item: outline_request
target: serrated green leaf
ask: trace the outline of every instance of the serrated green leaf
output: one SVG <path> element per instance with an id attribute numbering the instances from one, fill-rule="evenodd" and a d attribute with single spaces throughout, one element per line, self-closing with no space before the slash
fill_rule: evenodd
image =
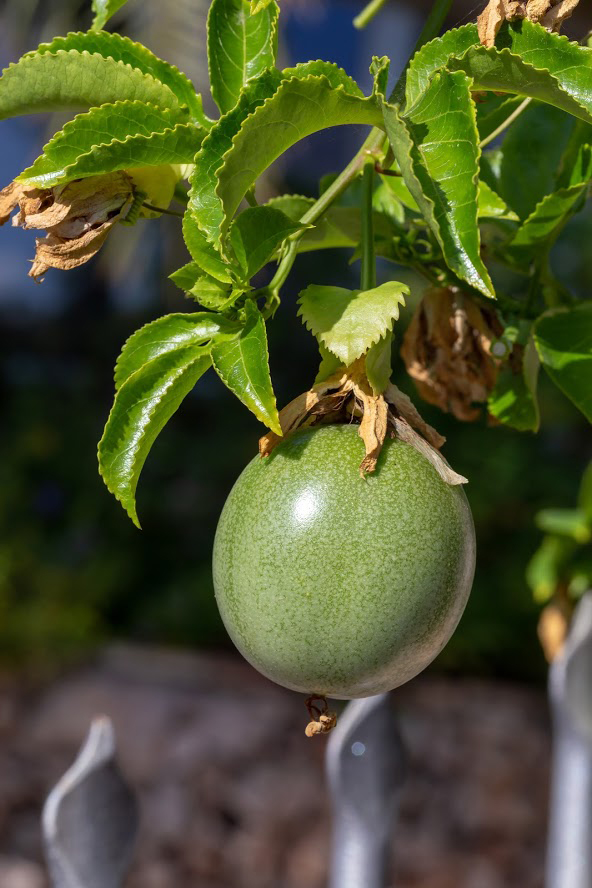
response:
<path id="1" fill-rule="evenodd" d="M 229 151 L 237 134 L 245 120 L 270 96 L 274 93 L 280 82 L 280 73 L 270 69 L 245 87 L 236 106 L 221 118 L 211 129 L 195 159 L 195 167 L 191 177 L 191 185 L 188 208 L 196 224 L 205 234 L 208 240 L 219 245 L 218 229 L 223 217 L 220 200 L 216 192 L 217 182 L 217 171 L 222 167 L 224 155 Z"/>
<path id="2" fill-rule="evenodd" d="M 473 89 L 513 93 L 531 97 L 553 105 L 588 122 L 592 121 L 592 49 L 570 41 L 566 37 L 551 33 L 540 25 L 525 20 L 505 22 L 497 36 L 495 48 L 487 49 L 480 45 L 476 26 L 471 24 L 448 32 L 442 37 L 428 43 L 417 53 L 408 70 L 406 85 L 407 109 L 421 97 L 436 70 L 446 66 L 450 71 L 462 70 L 473 79 Z"/>
<path id="3" fill-rule="evenodd" d="M 392 333 L 388 333 L 368 350 L 365 360 L 366 374 L 375 395 L 381 394 L 388 386 L 392 372 L 391 355 L 393 338 Z"/>
<path id="4" fill-rule="evenodd" d="M 588 148 L 589 170 L 585 180 L 557 191 L 544 197 L 531 214 L 520 227 L 504 252 L 506 254 L 524 265 L 537 257 L 545 256 L 563 228 L 567 220 L 578 208 L 582 208 L 592 173 L 592 159 Z"/>
<path id="5" fill-rule="evenodd" d="M 199 228 L 189 210 L 184 214 L 182 226 L 184 240 L 191 257 L 203 272 L 224 283 L 231 283 L 233 279 L 232 271 L 228 263 L 222 258 L 218 252 L 207 240 Z"/>
<path id="6" fill-rule="evenodd" d="M 261 206 L 246 209 L 234 220 L 229 233 L 229 241 L 247 280 L 248 280 L 271 259 L 282 242 L 291 234 L 299 230 L 301 226 L 279 209 L 269 206 Z"/>
<path id="7" fill-rule="evenodd" d="M 92 10 L 95 14 L 92 24 L 92 30 L 98 30 L 103 29 L 108 20 L 121 8 L 127 3 L 127 0 L 92 0 Z"/>
<path id="8" fill-rule="evenodd" d="M 88 153 L 96 146 L 124 140 L 129 136 L 140 136 L 148 138 L 154 133 L 172 129 L 177 123 L 184 122 L 188 117 L 179 109 L 164 109 L 147 103 L 134 101 L 122 101 L 92 109 L 86 113 L 78 115 L 64 126 L 43 148 L 43 153 L 32 166 L 24 170 L 19 178 L 21 181 L 36 180 L 42 182 L 45 175 L 49 176 L 48 182 L 56 171 L 63 170 L 76 162 L 80 156 Z"/>
<path id="9" fill-rule="evenodd" d="M 199 277 L 203 276 L 203 271 L 196 262 L 192 261 L 173 272 L 169 275 L 169 279 L 178 287 L 182 290 L 187 291 L 191 289 L 196 283 Z"/>
<path id="10" fill-rule="evenodd" d="M 538 512 L 535 517 L 536 526 L 544 532 L 556 535 L 570 537 L 580 544 L 584 544 L 592 540 L 592 530 L 585 512 L 580 509 L 545 509 Z"/>
<path id="11" fill-rule="evenodd" d="M 322 60 L 313 60 L 305 63 L 300 63 L 295 66 L 283 69 L 281 73 L 284 81 L 295 80 L 307 80 L 312 77 L 324 77 L 332 88 L 342 90 L 349 95 L 363 100 L 364 94 L 354 79 L 335 63 Z"/>
<path id="12" fill-rule="evenodd" d="M 282 434 L 269 368 L 269 362 L 265 321 L 254 303 L 249 300 L 245 306 L 247 318 L 243 330 L 231 340 L 216 343 L 212 349 L 212 361 L 216 371 L 224 383 L 256 417 L 277 434 Z"/>
<path id="13" fill-rule="evenodd" d="M 392 329 L 393 324 L 399 315 L 399 307 L 404 304 L 404 298 L 409 292 L 409 288 L 400 282 L 391 281 L 366 291 L 351 291 L 343 288 L 311 285 L 302 292 L 299 299 L 300 308 L 299 313 L 308 329 L 334 354 L 347 366 L 366 352 Z"/>
<path id="14" fill-rule="evenodd" d="M 268 68 L 273 67 L 277 50 L 277 28 L 278 8 L 276 2 L 270 2 L 256 14 L 251 13 L 248 0 L 213 0 L 208 16 L 208 62 L 212 95 L 222 114 L 232 109 L 238 101 L 241 91 L 248 81 L 259 76 Z"/>
<path id="15" fill-rule="evenodd" d="M 505 364 L 500 371 L 496 384 L 488 399 L 487 405 L 489 413 L 504 424 L 521 431 L 537 431 L 540 424 L 540 416 L 537 397 L 537 389 L 539 362 L 532 338 L 525 345 L 521 372 L 515 372 L 509 364 Z"/>
<path id="16" fill-rule="evenodd" d="M 181 313 L 169 314 L 147 324 L 132 334 L 124 344 L 116 363 L 114 378 L 117 391 L 128 380 L 131 375 L 153 360 L 168 352 L 184 348 L 190 345 L 202 346 L 223 335 L 232 335 L 236 330 L 236 325 L 218 315 L 202 312 L 189 314 Z"/>
<path id="17" fill-rule="evenodd" d="M 205 308 L 217 312 L 223 312 L 233 307 L 245 290 L 239 288 L 230 290 L 229 286 L 218 281 L 208 276 L 201 276 L 187 292 L 187 295 L 191 297 Z"/>
<path id="18" fill-rule="evenodd" d="M 215 200 L 210 200 L 209 213 L 200 215 L 199 224 L 214 243 L 220 243 L 243 197 L 263 172 L 282 154 L 298 141 L 326 127 L 350 124 L 365 124 L 382 126 L 382 118 L 376 101 L 353 95 L 341 88 L 333 89 L 325 76 L 317 77 L 310 76 L 303 80 L 295 77 L 282 83 L 270 98 L 254 110 L 244 122 L 234 137 L 216 173 Z"/>
<path id="19" fill-rule="evenodd" d="M 85 153 L 81 153 L 72 163 L 62 166 L 59 162 L 61 151 L 57 152 L 56 160 L 44 154 L 29 168 L 18 177 L 19 181 L 42 188 L 48 188 L 82 178 L 141 167 L 188 163 L 192 161 L 207 131 L 190 123 L 176 125 L 170 129 L 148 135 L 130 135 L 121 140 L 116 139 L 109 143 L 97 144 Z"/>
<path id="20" fill-rule="evenodd" d="M 132 68 L 120 61 L 95 54 L 91 55 L 75 50 L 63 51 L 26 56 L 18 62 L 5 69 L 0 80 L 0 119 L 42 111 L 65 110 L 79 110 L 124 99 L 149 103 L 165 108 L 179 108 L 179 102 L 169 87 L 137 68 Z"/>
<path id="21" fill-rule="evenodd" d="M 57 37 L 49 43 L 42 44 L 34 51 L 25 55 L 23 59 L 49 55 L 56 55 L 62 52 L 75 51 L 82 53 L 99 54 L 102 58 L 121 62 L 152 77 L 167 87 L 172 92 L 179 104 L 187 106 L 193 121 L 206 128 L 212 123 L 203 112 L 201 96 L 197 94 L 190 80 L 173 65 L 161 59 L 148 50 L 145 46 L 119 34 L 93 30 L 86 32 L 72 32 L 64 37 Z M 108 99 L 103 101 L 115 101 L 119 99 L 141 99 L 142 96 L 132 95 L 129 90 L 124 90 L 113 99 Z M 103 102 L 92 102 L 93 106 Z M 165 103 L 162 107 L 171 107 Z"/>
<path id="22" fill-rule="evenodd" d="M 211 364 L 210 346 L 188 346 L 166 352 L 143 366 L 129 377 L 117 392 L 98 450 L 100 472 L 108 488 L 121 503 L 134 523 L 139 527 L 135 499 L 135 494 L 140 473 L 155 439 L 199 379 Z"/>
<path id="23" fill-rule="evenodd" d="M 480 180 L 479 185 L 478 208 L 478 214 L 479 218 L 495 219 L 500 219 L 512 221 L 518 221 L 518 217 L 516 213 L 510 209 L 503 199 L 484 181 Z"/>
<path id="24" fill-rule="evenodd" d="M 488 297 L 495 297 L 491 280 L 480 254 L 480 238 L 478 224 L 478 176 L 480 151 L 478 146 L 474 104 L 471 99 L 470 80 L 461 72 L 451 73 L 443 69 L 434 75 L 426 90 L 405 116 L 401 116 L 397 106 L 384 102 L 384 118 L 389 139 L 406 184 L 441 247 L 447 264 L 456 275 Z"/>
<path id="25" fill-rule="evenodd" d="M 592 423 L 592 302 L 586 302 L 571 308 L 560 308 L 548 311 L 535 322 L 534 332 L 536 347 L 545 370 L 554 382 Z"/>

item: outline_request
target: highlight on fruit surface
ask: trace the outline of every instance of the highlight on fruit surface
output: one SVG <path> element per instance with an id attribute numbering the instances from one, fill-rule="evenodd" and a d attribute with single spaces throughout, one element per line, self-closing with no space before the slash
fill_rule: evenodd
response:
<path id="1" fill-rule="evenodd" d="M 355 425 L 340 424 L 298 430 L 276 447 L 269 457 L 252 459 L 238 479 L 226 502 L 218 526 L 214 547 L 213 570 L 218 607 L 230 636 L 245 658 L 264 675 L 281 685 L 300 692 L 343 699 L 368 696 L 396 688 L 423 670 L 445 646 L 462 615 L 471 587 L 475 564 L 475 533 L 470 509 L 462 487 L 447 484 L 423 455 L 407 443 L 388 437 L 379 457 L 375 473 L 363 480 L 357 470 L 365 449 Z"/>

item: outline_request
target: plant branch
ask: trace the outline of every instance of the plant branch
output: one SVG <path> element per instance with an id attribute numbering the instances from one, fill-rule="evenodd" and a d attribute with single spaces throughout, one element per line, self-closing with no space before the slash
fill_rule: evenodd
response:
<path id="1" fill-rule="evenodd" d="M 374 163 L 369 159 L 364 166 L 363 175 L 363 200 L 361 218 L 361 263 L 360 286 L 362 291 L 373 289 L 376 285 L 376 267 L 374 243 L 373 220 Z"/>
<path id="2" fill-rule="evenodd" d="M 353 24 L 355 28 L 360 30 L 366 27 L 378 13 L 386 3 L 386 0 L 371 0 L 366 6 L 353 20 Z"/>

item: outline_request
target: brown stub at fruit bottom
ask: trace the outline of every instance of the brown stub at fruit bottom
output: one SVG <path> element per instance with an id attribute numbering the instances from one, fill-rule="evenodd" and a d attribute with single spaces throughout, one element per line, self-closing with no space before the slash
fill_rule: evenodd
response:
<path id="1" fill-rule="evenodd" d="M 558 32 L 565 20 L 571 16 L 580 0 L 491 0 L 477 19 L 480 43 L 487 47 L 493 47 L 497 33 L 505 20 L 524 19 L 541 24 L 550 31 Z"/>
<path id="2" fill-rule="evenodd" d="M 335 726 L 337 721 L 336 713 L 328 711 L 328 705 L 325 696 L 311 695 L 305 702 L 311 721 L 307 724 L 305 731 L 306 737 L 312 737 L 321 734 L 329 733 Z M 314 705 L 317 703 L 321 705 Z"/>
<path id="3" fill-rule="evenodd" d="M 85 178 L 48 189 L 40 189 L 15 182 L 0 191 L 0 225 L 5 223 L 14 209 L 19 208 L 11 223 L 26 229 L 41 229 L 47 232 L 46 237 L 36 239 L 36 253 L 29 275 L 39 281 L 49 268 L 67 270 L 84 264 L 100 249 L 111 229 L 125 215 L 133 199 L 133 182 L 123 171 L 110 174 Z"/>
<path id="4" fill-rule="evenodd" d="M 366 454 L 360 465 L 360 472 L 363 476 L 374 471 L 387 434 L 398 438 L 416 448 L 436 469 L 445 482 L 453 485 L 466 483 L 466 479 L 451 468 L 438 450 L 446 441 L 439 433 L 425 422 L 409 398 L 394 385 L 389 383 L 384 393 L 375 395 L 365 373 L 365 359 L 362 358 L 300 395 L 286 406 L 279 415 L 283 438 L 270 431 L 259 440 L 259 451 L 262 457 L 268 456 L 287 435 L 299 428 L 335 423 L 359 423 L 359 434 L 363 441 Z"/>
<path id="5" fill-rule="evenodd" d="M 500 362 L 491 353 L 491 343 L 500 336 L 503 329 L 494 311 L 480 305 L 456 288 L 435 288 L 427 291 L 417 308 L 404 337 L 401 354 L 408 372 L 414 380 L 420 394 L 424 400 L 454 414 L 459 419 L 469 421 L 479 418 L 481 411 L 475 404 L 486 402 L 488 395 L 495 385 Z"/>

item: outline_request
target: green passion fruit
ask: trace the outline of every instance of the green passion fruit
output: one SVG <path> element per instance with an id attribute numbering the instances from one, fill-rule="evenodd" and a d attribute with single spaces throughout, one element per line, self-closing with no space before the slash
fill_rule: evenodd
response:
<path id="1" fill-rule="evenodd" d="M 413 447 L 398 440 L 386 440 L 374 474 L 361 479 L 358 468 L 365 451 L 355 425 L 333 425 L 298 431 L 282 442 L 269 457 L 252 459 L 235 483 L 221 514 L 214 545 L 213 570 L 217 602 L 229 635 L 245 658 L 264 675 L 289 689 L 341 699 L 364 697 L 392 689 L 411 679 L 431 662 L 447 643 L 463 612 L 471 588 L 475 563 L 475 534 L 469 505 L 462 488 L 446 484 L 428 461 Z"/>

